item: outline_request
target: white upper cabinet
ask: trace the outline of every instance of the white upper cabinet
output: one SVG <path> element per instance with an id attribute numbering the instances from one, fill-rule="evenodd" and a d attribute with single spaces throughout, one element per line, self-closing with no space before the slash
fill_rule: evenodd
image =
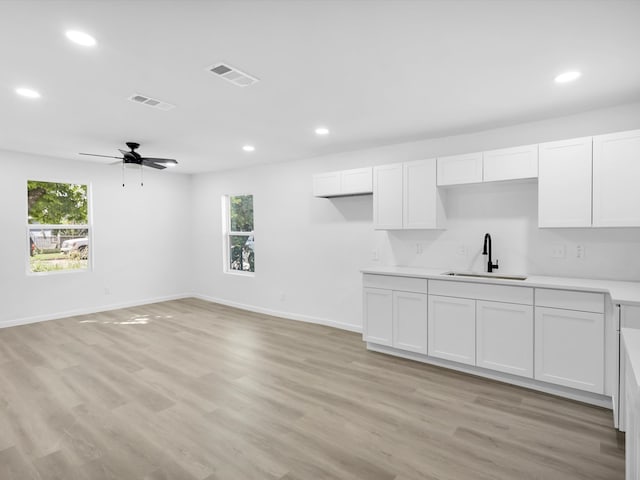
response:
<path id="1" fill-rule="evenodd" d="M 313 188 L 314 196 L 319 197 L 327 197 L 344 196 L 366 194 L 372 193 L 373 189 L 372 167 L 362 168 L 318 174 L 313 176 Z"/>
<path id="2" fill-rule="evenodd" d="M 538 145 L 523 146 L 483 152 L 483 182 L 533 178 L 538 177 Z"/>
<path id="3" fill-rule="evenodd" d="M 437 185 L 441 186 L 462 184 L 475 183 L 483 182 L 483 154 L 481 152 L 467 154 L 443 157 L 437 158 Z"/>
<path id="4" fill-rule="evenodd" d="M 393 164 L 375 167 L 373 168 L 373 199 L 374 229 L 403 229 L 403 164 Z"/>
<path id="5" fill-rule="evenodd" d="M 403 167 L 403 229 L 422 229 L 443 228 L 445 216 L 443 203 L 441 197 L 445 193 L 438 191 L 436 183 L 436 158 L 405 163 Z"/>
<path id="6" fill-rule="evenodd" d="M 445 217 L 442 199 L 444 192 L 439 192 L 436 183 L 436 159 L 428 159 L 418 161 L 374 167 L 374 228 L 379 229 L 422 229 L 443 228 Z"/>
<path id="7" fill-rule="evenodd" d="M 576 139 L 540 144 L 539 151 L 538 215 L 539 227 L 591 227 L 592 156 L 592 137 L 585 137 Z"/>
<path id="8" fill-rule="evenodd" d="M 340 172 L 330 172 L 326 173 L 313 175 L 313 194 L 317 197 L 327 197 L 340 195 Z"/>
<path id="9" fill-rule="evenodd" d="M 631 131 L 593 137 L 593 227 L 635 227 L 640 226 L 640 130 Z"/>

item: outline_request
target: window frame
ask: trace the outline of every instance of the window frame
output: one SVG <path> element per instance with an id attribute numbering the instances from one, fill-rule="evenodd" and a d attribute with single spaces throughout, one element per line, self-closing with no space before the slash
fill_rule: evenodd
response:
<path id="1" fill-rule="evenodd" d="M 231 197 L 252 196 L 252 203 L 255 199 L 255 195 L 250 193 L 226 194 L 222 196 L 223 242 L 222 240 L 223 256 L 223 273 L 233 275 L 251 277 L 255 277 L 255 205 L 254 203 L 253 222 L 253 230 L 249 232 L 235 231 L 231 230 L 231 205 L 230 201 Z M 231 268 L 231 236 L 253 237 L 254 241 L 254 271 L 236 270 Z"/>
<path id="2" fill-rule="evenodd" d="M 71 181 L 67 179 L 47 179 L 28 177 L 24 179 L 24 184 L 28 189 L 28 182 L 31 181 L 62 184 L 83 185 L 87 186 L 87 224 L 29 224 L 29 214 L 28 197 L 25 205 L 26 209 L 24 218 L 26 219 L 25 238 L 25 267 L 27 276 L 42 276 L 72 274 L 82 274 L 91 273 L 94 268 L 94 240 L 93 236 L 92 189 L 92 185 L 90 181 L 80 180 Z M 86 268 L 56 270 L 40 272 L 34 272 L 31 270 L 30 233 L 33 230 L 58 230 L 61 229 L 86 229 L 89 249 Z"/>

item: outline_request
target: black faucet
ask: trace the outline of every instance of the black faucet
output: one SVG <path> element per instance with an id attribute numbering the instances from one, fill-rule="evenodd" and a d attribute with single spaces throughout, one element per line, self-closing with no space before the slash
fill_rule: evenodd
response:
<path id="1" fill-rule="evenodd" d="M 491 237 L 489 233 L 486 233 L 484 237 L 484 242 L 482 255 L 488 255 L 487 272 L 491 272 L 495 269 L 499 268 L 497 259 L 495 264 L 492 263 L 492 250 Z"/>

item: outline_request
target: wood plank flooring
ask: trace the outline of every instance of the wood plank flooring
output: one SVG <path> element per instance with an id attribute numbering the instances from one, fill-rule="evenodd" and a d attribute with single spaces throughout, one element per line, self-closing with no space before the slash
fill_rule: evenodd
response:
<path id="1" fill-rule="evenodd" d="M 256 314 L 193 299 L 187 299 L 0 330 L 0 480 L 56 479 L 183 480 L 313 480 L 336 479 L 392 480 L 459 479 L 624 479 L 624 437 L 613 429 L 610 411 L 496 382 L 367 351 L 359 334 Z"/>

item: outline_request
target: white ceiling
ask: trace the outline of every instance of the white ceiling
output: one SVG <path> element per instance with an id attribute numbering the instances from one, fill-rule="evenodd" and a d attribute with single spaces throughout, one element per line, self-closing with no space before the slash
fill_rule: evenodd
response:
<path id="1" fill-rule="evenodd" d="M 640 1 L 588 0 L 433 1 L 301 0 L 277 1 L 5 1 L 0 1 L 0 148 L 105 164 L 110 160 L 77 156 L 78 151 L 113 155 L 128 141 L 139 141 L 143 155 L 178 158 L 180 172 L 205 172 L 303 158 L 380 145 L 454 134 L 561 115 L 640 100 Z M 238 88 L 205 71 L 206 67 L 222 60 L 261 79 L 254 87 Z M 130 102 L 126 98 L 139 92 L 178 106 L 167 113 Z M 70 43 L 63 34 L 67 29 L 81 29 L 97 37 L 98 46 L 89 50 Z M 584 76 L 573 85 L 554 85 L 554 75 L 569 69 L 580 69 Z M 42 92 L 39 101 L 16 97 L 14 88 L 25 84 Z M 324 124 L 333 132 L 327 137 L 317 137 L 312 130 Z M 241 147 L 249 142 L 257 147 L 254 153 L 242 152 Z"/>

